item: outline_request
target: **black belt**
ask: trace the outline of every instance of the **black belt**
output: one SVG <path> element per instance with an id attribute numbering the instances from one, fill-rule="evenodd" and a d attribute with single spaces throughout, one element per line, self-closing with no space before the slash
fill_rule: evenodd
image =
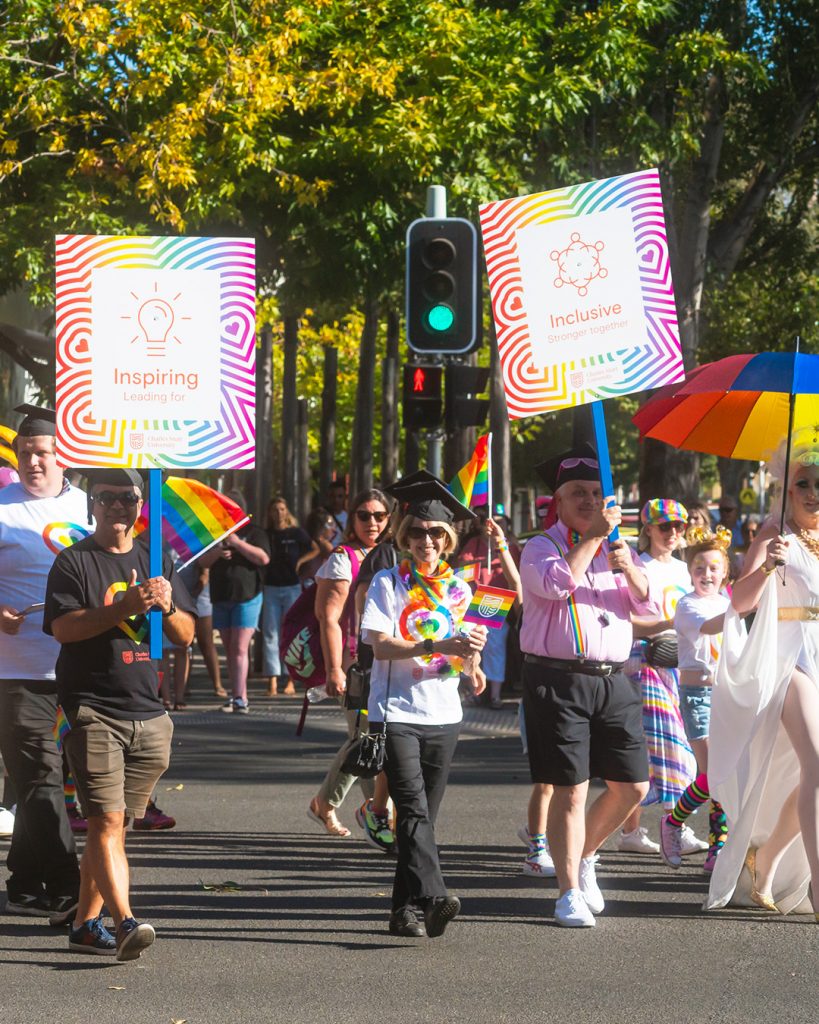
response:
<path id="1" fill-rule="evenodd" d="M 578 673 L 604 677 L 619 671 L 623 668 L 624 662 L 610 662 L 596 661 L 589 659 L 560 659 L 524 653 L 524 661 L 557 671 Z"/>

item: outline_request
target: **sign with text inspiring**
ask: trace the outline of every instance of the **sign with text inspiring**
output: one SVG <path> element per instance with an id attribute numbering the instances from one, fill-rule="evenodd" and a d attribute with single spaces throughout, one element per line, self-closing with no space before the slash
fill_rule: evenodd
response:
<path id="1" fill-rule="evenodd" d="M 255 449 L 255 250 L 254 239 L 62 235 L 56 239 L 57 370 L 57 453 L 60 464 L 80 467 L 107 466 L 187 468 L 253 468 Z"/>
<path id="2" fill-rule="evenodd" d="M 481 208 L 480 215 L 494 317 L 510 418 L 518 418 L 652 388 L 684 378 L 658 171 L 650 170 L 487 204 Z"/>

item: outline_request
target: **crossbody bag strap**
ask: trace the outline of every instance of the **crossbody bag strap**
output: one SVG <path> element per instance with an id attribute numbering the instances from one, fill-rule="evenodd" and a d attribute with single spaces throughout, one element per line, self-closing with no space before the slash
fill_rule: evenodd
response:
<path id="1" fill-rule="evenodd" d="M 388 712 L 391 682 L 391 675 L 392 659 L 388 660 L 388 676 L 384 715 L 384 732 L 386 735 L 387 716 Z M 395 574 L 398 567 L 394 567 L 390 572 L 390 576 L 392 581 L 393 591 L 394 606 L 397 593 L 395 583 Z M 393 625 L 393 637 L 396 637 L 396 616 L 394 607 Z"/>
<path id="2" fill-rule="evenodd" d="M 586 652 L 582 634 L 576 600 L 572 592 L 566 599 L 576 656 L 579 658 L 584 657 Z M 567 554 L 558 540 L 548 533 L 544 535 L 554 546 L 565 562 Z"/>

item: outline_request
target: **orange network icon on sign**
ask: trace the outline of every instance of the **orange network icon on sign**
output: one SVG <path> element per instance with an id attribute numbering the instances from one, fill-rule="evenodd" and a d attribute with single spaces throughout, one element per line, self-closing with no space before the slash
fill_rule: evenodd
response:
<path id="1" fill-rule="evenodd" d="M 577 289 L 578 296 L 582 297 L 587 294 L 589 284 L 596 278 L 604 279 L 609 272 L 601 265 L 599 255 L 606 245 L 600 240 L 590 244 L 583 241 L 579 233 L 573 232 L 569 244 L 564 250 L 553 250 L 550 254 L 550 259 L 557 263 L 558 275 L 553 282 L 554 288 L 560 288 L 564 285 L 570 285 Z"/>

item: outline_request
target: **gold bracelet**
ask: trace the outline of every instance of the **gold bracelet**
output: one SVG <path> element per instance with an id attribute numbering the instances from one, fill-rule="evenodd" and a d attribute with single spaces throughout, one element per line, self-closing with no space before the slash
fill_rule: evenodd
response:
<path id="1" fill-rule="evenodd" d="M 765 563 L 763 562 L 760 566 L 761 570 L 766 577 L 773 573 L 776 569 L 776 565 L 769 569 L 765 569 Z"/>

